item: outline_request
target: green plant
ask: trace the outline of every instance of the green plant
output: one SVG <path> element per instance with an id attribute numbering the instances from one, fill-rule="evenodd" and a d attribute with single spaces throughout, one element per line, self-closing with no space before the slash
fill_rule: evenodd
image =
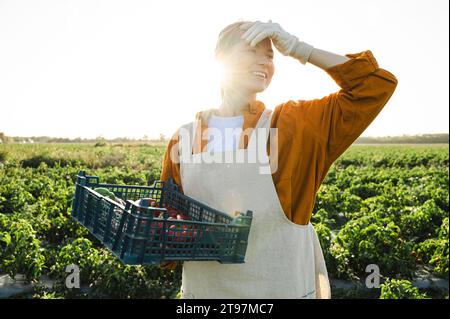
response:
<path id="1" fill-rule="evenodd" d="M 394 276 L 400 274 L 407 276 L 411 276 L 415 269 L 414 259 L 411 257 L 412 245 L 404 239 L 400 237 L 400 229 L 395 223 L 388 219 L 379 217 L 375 212 L 368 215 L 350 221 L 341 229 L 331 247 L 331 254 L 336 258 L 338 273 L 351 277 L 365 274 L 365 267 L 370 264 L 378 264 L 383 275 Z"/>
<path id="2" fill-rule="evenodd" d="M 100 253 L 97 249 L 92 247 L 92 243 L 87 239 L 83 238 L 79 238 L 61 248 L 57 256 L 54 264 L 50 270 L 50 274 L 56 277 L 56 278 L 65 279 L 67 275 L 66 271 L 66 267 L 73 264 L 78 266 L 80 271 L 80 277 L 81 283 L 85 283 L 88 284 L 92 282 L 95 271 L 99 265 L 103 262 Z"/>
<path id="3" fill-rule="evenodd" d="M 449 218 L 445 218 L 440 228 L 438 237 L 436 238 L 428 239 L 422 242 L 417 245 L 417 257 L 425 263 L 433 267 L 434 273 L 441 276 L 448 276 L 449 272 Z"/>
<path id="4" fill-rule="evenodd" d="M 19 273 L 24 274 L 28 280 L 34 280 L 39 279 L 44 269 L 45 259 L 43 252 L 40 246 L 40 242 L 36 237 L 36 232 L 28 221 L 22 219 L 16 220 L 9 220 L 4 215 L 0 215 L 0 273 L 7 273 L 12 277 Z"/>
<path id="5" fill-rule="evenodd" d="M 100 142 L 96 142 L 94 146 L 95 147 L 102 147 L 107 145 L 106 142 L 102 141 L 98 141 Z"/>
<path id="6" fill-rule="evenodd" d="M 411 282 L 407 280 L 387 279 L 384 283 L 380 285 L 381 291 L 379 299 L 429 299 L 425 293 L 421 293 L 417 287 L 412 286 Z"/>
<path id="7" fill-rule="evenodd" d="M 9 154 L 5 151 L 0 150 L 0 163 L 1 163 L 5 162 L 8 155 Z"/>
<path id="8" fill-rule="evenodd" d="M 435 226 L 441 226 L 443 218 L 447 215 L 433 200 L 427 200 L 424 204 L 418 207 L 414 207 L 409 213 L 406 212 L 401 216 L 399 224 L 405 236 L 411 239 L 425 240 L 425 239 L 437 236 L 439 229 Z"/>

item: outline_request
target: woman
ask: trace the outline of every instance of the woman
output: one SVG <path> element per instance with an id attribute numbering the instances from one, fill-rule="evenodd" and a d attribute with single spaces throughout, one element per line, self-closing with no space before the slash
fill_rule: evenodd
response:
<path id="1" fill-rule="evenodd" d="M 310 222 L 316 194 L 331 165 L 371 123 L 393 94 L 397 84 L 395 76 L 379 67 L 370 50 L 343 56 L 315 48 L 283 30 L 277 22 L 234 22 L 220 33 L 216 49 L 216 58 L 223 64 L 225 72 L 222 87 L 222 105 L 196 114 L 196 121 L 183 126 L 175 133 L 168 146 L 163 163 L 161 180 L 172 177 L 184 193 L 224 212 L 252 210 L 254 215 L 244 264 L 223 265 L 217 262 L 183 262 L 182 298 L 330 298 L 330 286 L 321 248 L 313 227 Z M 269 87 L 274 71 L 272 43 L 281 54 L 297 59 L 302 64 L 310 63 L 326 71 L 342 89 L 337 92 L 316 100 L 291 100 L 277 105 L 273 111 L 266 109 L 264 104 L 256 99 L 256 95 Z M 184 161 L 207 152 L 245 152 L 253 136 L 243 133 L 256 128 L 270 129 L 269 144 L 277 140 L 276 153 L 269 148 L 271 174 L 261 174 L 256 164 L 220 163 Z M 181 131 L 192 132 L 193 148 L 186 150 L 180 148 Z M 223 133 L 222 138 L 211 140 L 208 133 L 213 128 Z M 238 128 L 241 134 L 227 134 L 225 128 Z M 271 131 L 276 128 L 276 138 Z"/>

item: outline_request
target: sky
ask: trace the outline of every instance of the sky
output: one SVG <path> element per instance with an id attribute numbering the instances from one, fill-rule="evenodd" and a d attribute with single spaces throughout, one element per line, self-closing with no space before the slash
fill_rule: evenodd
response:
<path id="1" fill-rule="evenodd" d="M 311 1 L 293 0 L 194 0 L 128 1 L 0 0 L 0 131 L 9 136 L 47 136 L 77 138 L 106 137 L 159 138 L 161 133 L 168 138 L 182 125 L 193 120 L 196 112 L 220 105 L 220 69 L 214 58 L 214 49 L 219 32 L 227 25 L 238 20 L 265 21 L 271 20 L 280 24 L 283 29 L 317 48 L 342 55 L 371 50 L 381 67 L 393 73 L 399 81 L 396 91 L 379 115 L 361 136 L 384 136 L 432 133 L 449 133 L 449 2 L 445 0 L 318 0 Z M 338 91 L 339 87 L 325 71 L 311 64 L 304 65 L 275 51 L 275 73 L 269 88 L 257 97 L 270 109 L 291 99 L 316 99 Z"/>

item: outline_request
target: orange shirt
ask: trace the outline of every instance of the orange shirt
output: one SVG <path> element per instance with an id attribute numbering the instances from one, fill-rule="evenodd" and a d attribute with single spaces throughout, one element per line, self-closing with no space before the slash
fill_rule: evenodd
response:
<path id="1" fill-rule="evenodd" d="M 346 55 L 350 60 L 325 70 L 342 89 L 320 99 L 308 100 L 290 100 L 277 106 L 274 110 L 271 127 L 278 128 L 278 167 L 272 176 L 277 193 L 286 216 L 295 223 L 305 225 L 310 221 L 315 202 L 316 194 L 331 165 L 363 132 L 375 118 L 393 94 L 397 84 L 397 79 L 392 73 L 380 68 L 371 51 L 367 50 L 359 53 Z M 172 177 L 182 190 L 179 163 L 171 161 L 170 152 L 177 153 L 178 130 L 167 146 L 160 179 L 165 180 Z M 218 112 L 216 108 L 197 113 L 196 117 L 200 122 L 194 143 L 194 153 L 206 151 L 208 122 L 209 116 Z M 254 101 L 243 114 L 244 118 L 243 130 L 254 128 L 265 106 L 261 101 Z M 239 148 L 247 148 L 248 138 L 242 133 Z"/>

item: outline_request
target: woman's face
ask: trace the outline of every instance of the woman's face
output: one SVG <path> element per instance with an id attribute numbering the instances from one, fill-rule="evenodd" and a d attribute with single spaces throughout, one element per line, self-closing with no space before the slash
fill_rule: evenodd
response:
<path id="1" fill-rule="evenodd" d="M 264 91 L 269 85 L 274 73 L 274 65 L 273 61 L 274 53 L 272 49 L 272 44 L 270 38 L 266 38 L 260 42 L 253 48 L 243 40 L 239 41 L 231 50 L 224 63 L 224 88 L 230 88 L 252 94 Z"/>

